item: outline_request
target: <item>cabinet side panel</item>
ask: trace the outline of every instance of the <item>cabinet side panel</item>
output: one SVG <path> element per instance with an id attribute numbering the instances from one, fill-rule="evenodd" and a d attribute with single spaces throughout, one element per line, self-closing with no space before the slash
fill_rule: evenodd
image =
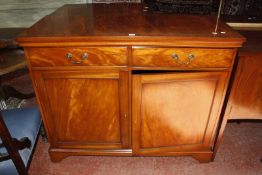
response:
<path id="1" fill-rule="evenodd" d="M 229 104 L 227 108 L 228 115 L 228 119 L 262 119 L 262 67 L 261 69 L 262 61 L 262 53 L 248 53 L 240 55 L 236 76 L 233 85 L 233 87 L 229 101 Z"/>

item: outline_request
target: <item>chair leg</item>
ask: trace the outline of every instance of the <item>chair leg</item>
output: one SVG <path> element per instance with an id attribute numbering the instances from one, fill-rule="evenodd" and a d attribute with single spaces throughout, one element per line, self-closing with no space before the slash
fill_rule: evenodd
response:
<path id="1" fill-rule="evenodd" d="M 9 155 L 17 169 L 18 173 L 21 175 L 28 175 L 28 173 L 23 161 L 22 158 L 21 158 L 17 148 L 14 147 L 12 139 L 10 134 L 5 124 L 1 112 L 0 115 L 0 136 L 2 140 L 3 145 L 4 144 L 7 151 Z"/>
<path id="2" fill-rule="evenodd" d="M 46 133 L 43 123 L 42 122 L 40 129 L 40 134 L 42 138 L 42 140 L 44 143 L 48 143 L 48 139 Z"/>
<path id="3" fill-rule="evenodd" d="M 15 139 L 17 138 L 12 138 L 12 140 L 14 144 L 18 150 L 21 150 L 25 148 L 30 148 L 31 146 L 31 142 L 28 137 L 24 137 L 19 140 Z"/>

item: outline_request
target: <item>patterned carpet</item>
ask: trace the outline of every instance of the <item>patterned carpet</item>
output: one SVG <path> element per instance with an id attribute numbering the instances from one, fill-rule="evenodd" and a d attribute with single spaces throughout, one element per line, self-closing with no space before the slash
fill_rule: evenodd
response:
<path id="1" fill-rule="evenodd" d="M 49 144 L 44 144 L 40 138 L 33 158 L 29 172 L 32 175 L 206 175 L 210 174 L 215 175 L 262 175 L 262 164 L 260 160 L 262 157 L 262 123 L 243 123 L 239 124 L 235 123 L 231 123 L 227 125 L 223 140 L 217 154 L 216 158 L 213 162 L 206 164 L 201 164 L 191 157 L 115 157 L 83 156 L 69 157 L 58 163 L 52 163 L 49 158 L 48 153 Z"/>
<path id="2" fill-rule="evenodd" d="M 206 175 L 210 174 L 215 175 L 262 175 L 262 164 L 260 160 L 262 157 L 262 122 L 243 122 L 241 123 L 229 123 L 226 128 L 222 143 L 218 151 L 215 161 L 207 164 L 201 164 L 190 157 L 114 157 L 92 156 L 82 156 L 69 157 L 58 163 L 51 162 L 48 153 L 49 144 L 43 143 L 40 136 L 29 170 L 30 175 Z M 9 76 L 7 83 L 12 85 L 22 92 L 32 92 L 31 81 L 26 71 L 21 74 L 13 78 Z M 34 105 L 36 104 L 35 98 L 25 102 L 24 107 Z"/>

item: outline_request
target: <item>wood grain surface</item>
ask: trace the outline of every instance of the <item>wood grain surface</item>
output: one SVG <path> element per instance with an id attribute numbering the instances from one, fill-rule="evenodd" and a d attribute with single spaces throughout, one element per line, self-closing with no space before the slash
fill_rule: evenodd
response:
<path id="1" fill-rule="evenodd" d="M 237 48 L 242 46 L 245 38 L 220 21 L 217 35 L 212 34 L 215 28 L 216 18 L 211 16 L 188 15 L 160 13 L 145 10 L 142 4 L 86 4 L 84 5 L 66 5 L 44 18 L 21 34 L 17 40 L 25 49 L 34 86 L 50 142 L 49 152 L 52 161 L 59 161 L 67 156 L 76 155 L 134 155 L 139 156 L 143 155 L 152 156 L 190 155 L 202 162 L 209 162 L 213 156 L 214 145 L 218 130 L 220 115 Z M 187 65 L 181 65 L 170 56 L 175 52 L 177 53 L 181 62 L 187 62 L 189 54 L 194 54 L 193 60 Z M 82 56 L 86 51 L 89 55 L 88 59 L 82 60 Z M 72 53 L 73 57 L 69 61 L 66 57 L 66 53 Z M 74 61 L 82 61 L 76 65 Z"/>
<path id="2" fill-rule="evenodd" d="M 132 97 L 133 111 L 133 133 L 133 145 L 134 153 L 138 155 L 148 155 L 156 153 L 168 153 L 184 151 L 211 151 L 213 146 L 214 134 L 218 120 L 225 89 L 225 84 L 228 78 L 228 74 L 225 72 L 211 72 L 207 73 L 182 73 L 166 74 L 144 75 L 133 75 L 133 93 Z"/>
<path id="3" fill-rule="evenodd" d="M 53 148 L 87 148 L 106 149 L 119 148 L 117 149 L 128 147 L 128 123 L 128 111 L 127 97 L 125 97 L 127 93 L 127 73 L 114 71 L 102 71 L 98 72 L 94 71 L 50 71 L 48 72 L 35 72 L 35 77 L 38 84 L 37 88 L 42 108 L 45 109 L 45 119 L 44 121 L 48 129 L 51 143 Z"/>
<path id="4" fill-rule="evenodd" d="M 234 81 L 233 87 L 229 101 L 228 108 L 228 115 L 227 113 L 228 119 L 262 119 L 262 62 L 262 52 L 256 52 L 254 53 L 244 53 L 240 55 L 238 66 L 236 74 L 236 78 Z"/>
<path id="5" fill-rule="evenodd" d="M 194 48 L 134 48 L 132 51 L 132 60 L 133 66 L 144 67 L 150 67 L 154 66 L 165 67 L 178 67 L 199 68 L 230 68 L 232 64 L 233 58 L 235 51 L 232 49 L 216 49 Z M 179 62 L 172 57 L 175 53 L 178 56 Z M 189 56 L 193 54 L 193 58 L 189 63 Z M 183 64 L 188 62 L 188 64 Z"/>
<path id="6" fill-rule="evenodd" d="M 221 122 L 217 137 L 212 159 L 214 159 L 223 137 L 223 133 L 227 124 L 228 120 L 233 119 L 239 120 L 246 119 L 262 119 L 262 115 L 261 111 L 262 107 L 261 98 L 262 87 L 261 78 L 261 68 L 262 60 L 261 62 L 262 52 L 262 31 L 238 31 L 246 37 L 247 41 L 243 48 L 239 49 L 238 56 L 238 64 L 235 64 L 234 76 L 232 78 L 232 87 L 230 91 L 228 91 L 228 95 L 227 99 L 225 103 L 226 105 L 224 111 L 222 112 L 223 118 Z"/>
<path id="7" fill-rule="evenodd" d="M 38 48 L 28 49 L 28 53 L 30 61 L 32 66 L 39 67 L 62 66 L 76 66 L 74 65 L 83 66 L 127 66 L 127 52 L 125 47 L 89 47 L 91 48 L 84 47 L 84 48 L 81 47 L 77 48 Z M 66 55 L 70 52 L 72 55 L 72 59 L 68 60 Z M 83 60 L 82 57 L 84 53 L 88 54 L 87 58 Z M 82 62 L 79 64 L 75 64 L 72 62 Z"/>
<path id="8" fill-rule="evenodd" d="M 239 60 L 238 66 L 236 72 L 235 80 L 234 80 L 230 98 L 227 107 L 227 114 L 228 119 L 262 119 L 262 58 L 262 31 L 238 31 L 247 38 L 247 42 L 243 45 L 245 46 L 239 50 Z"/>
<path id="9" fill-rule="evenodd" d="M 138 45 L 149 45 L 161 40 L 158 44 L 180 45 L 184 45 L 191 40 L 191 46 L 197 46 L 202 45 L 226 47 L 241 47 L 244 38 L 221 21 L 218 26 L 219 35 L 214 35 L 211 33 L 215 30 L 216 20 L 216 16 L 184 15 L 179 15 L 163 13 L 159 13 L 150 11 L 144 11 L 143 4 L 132 4 L 118 3 L 116 4 L 84 4 L 66 5 L 60 8 L 52 14 L 45 17 L 21 34 L 18 38 L 20 45 L 25 46 L 47 46 L 54 42 L 66 45 L 81 44 L 90 44 L 95 45 L 99 42 L 105 44 L 118 44 L 131 43 L 135 45 L 134 43 L 141 43 Z"/>
<path id="10" fill-rule="evenodd" d="M 23 50 L 17 49 L 3 49 L 0 53 L 0 76 L 1 76 L 8 73 L 27 67 L 27 63 L 25 58 Z"/>

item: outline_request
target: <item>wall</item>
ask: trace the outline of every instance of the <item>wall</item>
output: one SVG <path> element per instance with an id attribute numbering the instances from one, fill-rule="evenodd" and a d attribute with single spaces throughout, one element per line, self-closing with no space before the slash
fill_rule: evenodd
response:
<path id="1" fill-rule="evenodd" d="M 83 3 L 88 3 L 92 1 L 93 0 L 0 0 L 0 28 L 17 27 L 29 27 L 33 24 L 38 20 L 46 15 L 51 13 L 55 10 L 60 7 L 64 4 Z"/>

